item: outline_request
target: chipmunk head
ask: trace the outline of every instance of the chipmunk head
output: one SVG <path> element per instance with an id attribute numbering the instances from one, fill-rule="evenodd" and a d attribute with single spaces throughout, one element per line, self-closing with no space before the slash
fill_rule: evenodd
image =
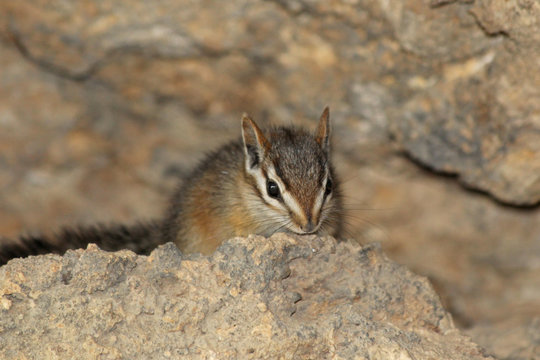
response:
<path id="1" fill-rule="evenodd" d="M 281 231 L 289 231 L 299 234 L 328 233 L 335 235 L 335 229 L 326 229 L 334 225 L 337 215 L 333 213 L 339 206 L 339 193 L 330 162 L 330 134 L 329 111 L 328 107 L 323 110 L 316 132 L 312 134 L 304 130 L 281 127 L 273 128 L 265 135 L 251 118 L 244 114 L 242 121 L 242 134 L 244 147 L 246 176 L 256 195 L 252 198 L 258 211 L 262 213 L 266 233 Z"/>

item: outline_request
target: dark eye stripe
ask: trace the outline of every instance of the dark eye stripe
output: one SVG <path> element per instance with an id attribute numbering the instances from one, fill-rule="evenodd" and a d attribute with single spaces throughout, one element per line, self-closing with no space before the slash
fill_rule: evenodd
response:
<path id="1" fill-rule="evenodd" d="M 289 184 L 286 179 L 278 163 L 273 163 L 274 170 L 276 174 L 279 178 L 283 184 L 285 188 L 284 190 L 288 189 L 289 188 Z M 267 179 L 269 178 L 267 177 L 266 177 Z"/>
<path id="2" fill-rule="evenodd" d="M 331 179 L 329 178 L 328 177 L 326 184 L 324 196 L 327 197 L 333 190 L 333 183 Z"/>

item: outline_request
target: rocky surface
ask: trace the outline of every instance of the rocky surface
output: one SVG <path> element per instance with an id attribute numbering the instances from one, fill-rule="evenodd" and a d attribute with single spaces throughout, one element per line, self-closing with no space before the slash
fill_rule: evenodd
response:
<path id="1" fill-rule="evenodd" d="M 333 120 L 335 159 L 346 186 L 348 201 L 348 236 L 366 242 L 379 241 L 389 256 L 430 279 L 459 326 L 487 341 L 507 332 L 527 333 L 532 318 L 540 317 L 540 229 L 539 192 L 539 4 L 530 0 L 429 0 L 241 1 L 228 2 L 165 0 L 158 2 L 88 0 L 52 3 L 44 0 L 0 1 L 0 235 L 13 237 L 24 231 L 49 231 L 66 224 L 133 220 L 159 216 L 178 179 L 207 151 L 238 135 L 241 112 L 248 111 L 261 124 L 271 121 L 313 126 L 324 105 L 330 105 Z M 539 341 L 525 335 L 529 345 L 508 341 L 506 350 L 494 344 L 500 358 L 526 358 L 519 349 L 533 349 Z M 455 176 L 436 176 L 430 170 Z M 527 208 L 511 207 L 500 203 L 523 205 Z"/>
<path id="2" fill-rule="evenodd" d="M 346 119 L 364 118 L 373 122 L 366 135 L 388 122 L 401 147 L 421 162 L 440 171 L 458 174 L 467 185 L 489 192 L 502 201 L 517 204 L 534 204 L 540 201 L 540 165 L 537 133 L 540 126 L 540 74 L 537 60 L 540 56 L 540 5 L 535 1 L 513 1 L 502 3 L 494 1 L 448 2 L 443 6 L 430 5 L 424 0 L 410 0 L 396 5 L 388 1 L 332 2 L 235 1 L 222 4 L 218 12 L 209 0 L 187 4 L 176 0 L 163 1 L 160 5 L 137 1 L 108 2 L 84 1 L 55 7 L 42 1 L 6 1 L 1 6 L 0 27 L 6 40 L 23 57 L 49 74 L 79 82 L 74 96 L 68 85 L 59 92 L 72 98 L 92 94 L 85 100 L 91 108 L 78 109 L 90 117 L 107 117 L 93 106 L 133 116 L 154 117 L 158 109 L 181 117 L 186 110 L 202 119 L 214 119 L 230 113 L 268 111 L 288 121 L 298 113 L 315 115 L 324 103 L 330 103 Z"/>
<path id="3" fill-rule="evenodd" d="M 536 1 L 475 1 L 464 4 L 453 4 L 436 11 L 412 15 L 422 1 L 410 1 L 398 11 L 396 30 L 403 34 L 400 43 L 422 56 L 443 61 L 440 70 L 427 77 L 421 74 L 419 80 L 421 89 L 408 97 L 398 109 L 392 126 L 394 134 L 403 148 L 414 158 L 437 171 L 456 174 L 467 186 L 489 192 L 500 201 L 521 205 L 537 204 L 540 200 L 540 137 L 537 132 L 540 128 L 540 38 L 540 4 Z M 426 32 L 436 34 L 433 40 L 425 41 Z M 455 35 L 455 40 L 441 46 L 451 35 Z M 449 26 L 451 30 L 443 34 L 444 26 Z M 412 40 L 406 36 L 413 33 Z M 484 36 L 478 33 L 485 30 Z"/>
<path id="4" fill-rule="evenodd" d="M 147 257 L 124 251 L 109 254 L 92 245 L 86 250 L 69 251 L 64 257 L 52 255 L 13 260 L 0 269 L 1 308 L 0 355 L 3 359 L 38 358 L 122 359 L 160 359 L 185 357 L 231 359 L 242 358 L 265 359 L 285 358 L 350 359 L 492 359 L 453 326 L 451 317 L 444 309 L 428 281 L 389 261 L 376 247 L 345 243 L 336 244 L 332 238 L 303 237 L 293 238 L 280 234 L 267 239 L 262 237 L 237 238 L 226 243 L 211 256 L 184 256 L 170 243 L 160 247 Z"/>
<path id="5" fill-rule="evenodd" d="M 479 344 L 486 346 L 501 359 L 516 359 L 523 360 L 540 358 L 540 317 L 535 317 L 525 322 L 517 321 L 511 318 L 500 322 L 493 326 L 493 324 L 480 324 L 469 330 L 466 333 L 473 337 Z"/>

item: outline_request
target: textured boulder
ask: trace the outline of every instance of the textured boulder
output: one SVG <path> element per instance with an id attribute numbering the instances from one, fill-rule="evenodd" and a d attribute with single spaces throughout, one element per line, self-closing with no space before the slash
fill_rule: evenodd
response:
<path id="1" fill-rule="evenodd" d="M 428 282 L 386 259 L 376 247 L 336 242 L 332 238 L 302 237 L 294 238 L 279 234 L 267 239 L 260 237 L 236 238 L 226 243 L 212 256 L 184 256 L 171 244 L 163 245 L 146 258 L 127 251 L 107 253 L 92 245 L 86 250 L 69 251 L 64 257 L 53 255 L 14 260 L 0 269 L 0 309 L 2 321 L 0 327 L 0 357 L 7 359 L 47 357 L 52 358 L 164 359 L 184 356 L 210 358 L 304 358 L 417 359 L 488 359 L 477 346 L 455 329 L 450 316 L 443 308 Z"/>
<path id="2" fill-rule="evenodd" d="M 455 174 L 468 186 L 488 192 L 501 201 L 521 205 L 537 204 L 540 200 L 540 68 L 540 3 L 536 1 L 494 1 L 486 0 L 445 6 L 438 11 L 411 15 L 420 1 L 409 1 L 402 7 L 395 7 L 401 11 L 396 17 L 415 28 L 424 26 L 435 35 L 427 37 L 425 31 L 412 31 L 417 41 L 411 41 L 407 36 L 410 26 L 402 31 L 399 40 L 402 45 L 423 56 L 453 59 L 445 62 L 439 71 L 428 77 L 421 76 L 422 90 L 411 95 L 398 110 L 393 125 L 393 133 L 406 151 L 417 160 L 438 171 Z M 458 27 L 449 25 L 450 20 L 464 25 Z M 442 33 L 447 25 L 453 30 Z M 481 30 L 490 36 L 482 36 Z M 447 41 L 454 34 L 454 40 Z"/>
<path id="3" fill-rule="evenodd" d="M 499 359 L 523 360 L 540 359 L 540 317 L 536 317 L 524 322 L 520 322 L 510 318 L 504 320 L 494 325 L 490 324 L 479 325 L 465 332 L 471 336 L 480 344 L 489 347 L 491 352 Z"/>
<path id="4" fill-rule="evenodd" d="M 498 199 L 512 204 L 533 204 L 540 201 L 540 165 L 538 131 L 540 127 L 540 74 L 537 60 L 540 56 L 540 6 L 537 1 L 439 1 L 411 0 L 397 3 L 382 1 L 347 2 L 253 1 L 238 0 L 219 4 L 219 8 L 210 0 L 195 2 L 167 0 L 158 4 L 138 1 L 81 1 L 54 6 L 43 0 L 4 1 L 0 6 L 0 31 L 8 52 L 13 49 L 44 72 L 79 84 L 46 81 L 66 98 L 66 105 L 53 108 L 60 113 L 85 117 L 118 118 L 126 115 L 153 118 L 155 113 L 162 112 L 161 119 L 196 116 L 200 119 L 217 119 L 224 114 L 237 114 L 247 110 L 261 117 L 268 112 L 287 121 L 299 114 L 315 117 L 325 103 L 331 103 L 342 119 L 365 119 L 366 124 L 349 134 L 381 139 L 388 130 L 397 138 L 402 148 L 424 164 L 440 171 L 458 174 L 467 185 L 489 192 Z"/>

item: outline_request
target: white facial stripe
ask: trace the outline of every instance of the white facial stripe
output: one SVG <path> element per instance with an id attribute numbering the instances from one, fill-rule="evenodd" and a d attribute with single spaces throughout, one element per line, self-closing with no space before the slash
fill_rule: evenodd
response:
<path id="1" fill-rule="evenodd" d="M 326 188 L 329 178 L 329 173 L 327 168 L 326 171 L 324 179 L 325 179 L 319 192 L 316 198 L 312 209 L 312 213 L 318 220 L 317 229 L 324 220 L 325 213 L 323 208 L 325 197 Z M 332 197 L 332 192 L 327 196 L 326 201 Z"/>
<path id="2" fill-rule="evenodd" d="M 267 180 L 264 175 L 262 169 L 258 168 L 257 168 L 253 170 L 248 170 L 253 176 L 256 180 L 257 186 L 261 194 L 265 200 L 266 201 L 276 206 L 280 206 L 279 202 L 275 199 L 268 196 L 266 188 L 267 186 Z"/>
<path id="3" fill-rule="evenodd" d="M 264 175 L 262 169 L 258 167 L 250 169 L 249 165 L 246 161 L 246 168 L 249 174 L 253 176 L 260 192 L 266 202 L 276 208 L 272 210 L 267 206 L 255 205 L 260 210 L 256 211 L 264 218 L 281 217 L 283 216 L 282 224 L 288 223 L 287 228 L 291 231 L 300 234 L 307 233 L 299 227 L 294 221 L 290 221 L 289 215 L 286 214 L 287 208 L 303 221 L 307 222 L 307 215 L 304 211 L 296 198 L 291 193 L 287 191 L 283 182 L 277 175 L 274 168 L 270 165 L 267 170 L 268 179 L 276 182 L 280 189 L 280 193 L 283 201 L 286 205 L 286 208 L 282 202 L 277 199 L 270 197 L 267 192 L 267 179 Z M 318 213 L 318 223 L 310 233 L 318 231 L 327 214 L 323 207 L 324 203 L 324 196 L 327 180 L 328 182 L 328 171 L 325 175 L 325 181 L 314 202 L 312 212 L 315 219 Z M 277 215 L 276 209 L 283 209 L 284 213 Z M 273 226 L 267 230 L 272 230 Z M 276 218 L 277 222 L 281 221 Z M 332 197 L 331 193 L 328 197 Z M 261 230 L 266 227 L 264 225 Z"/>
<path id="4" fill-rule="evenodd" d="M 320 212 L 323 204 L 326 184 L 325 184 L 321 190 L 319 192 L 316 199 L 315 200 L 312 210 L 312 214 L 313 214 L 315 218 L 318 213 L 320 216 Z"/>
<path id="5" fill-rule="evenodd" d="M 253 176 L 256 181 L 258 188 L 266 203 L 270 204 L 275 208 L 284 210 L 281 214 L 276 213 L 276 210 L 255 200 L 257 197 L 250 199 L 252 209 L 256 210 L 256 213 L 261 216 L 262 222 L 264 224 L 266 219 L 275 219 L 276 225 L 267 223 L 260 228 L 262 234 L 269 236 L 275 231 L 281 228 L 279 224 L 288 224 L 285 229 L 298 233 L 302 233 L 302 230 L 292 222 L 291 222 L 288 214 L 282 203 L 276 199 L 268 196 L 266 187 L 267 185 L 267 181 L 261 168 L 251 169 L 248 168 L 248 172 Z M 296 203 L 288 193 L 284 191 L 285 188 L 283 182 L 276 175 L 274 169 L 269 169 L 269 178 L 278 184 L 283 200 L 291 202 Z"/>
<path id="6" fill-rule="evenodd" d="M 285 203 L 290 210 L 296 215 L 302 219 L 307 221 L 307 217 L 302 208 L 296 199 L 287 191 L 283 182 L 277 175 L 273 166 L 268 166 L 268 174 L 269 178 L 277 182 L 281 192 L 282 198 Z"/>
<path id="7" fill-rule="evenodd" d="M 307 221 L 307 217 L 295 198 L 288 192 L 284 191 L 282 195 L 282 197 L 285 203 L 286 203 L 290 210 L 292 212 L 296 215 L 303 220 Z"/>
<path id="8" fill-rule="evenodd" d="M 283 209 L 283 204 L 278 200 L 269 196 L 267 192 L 267 180 L 263 173 L 262 169 L 258 168 L 250 169 L 248 168 L 248 172 L 255 178 L 259 191 L 262 196 L 267 203 L 277 208 Z M 286 202 L 285 198 L 284 189 L 284 185 L 282 181 L 275 175 L 275 171 L 273 169 L 269 169 L 269 178 L 277 183 L 280 188 L 281 195 Z"/>

